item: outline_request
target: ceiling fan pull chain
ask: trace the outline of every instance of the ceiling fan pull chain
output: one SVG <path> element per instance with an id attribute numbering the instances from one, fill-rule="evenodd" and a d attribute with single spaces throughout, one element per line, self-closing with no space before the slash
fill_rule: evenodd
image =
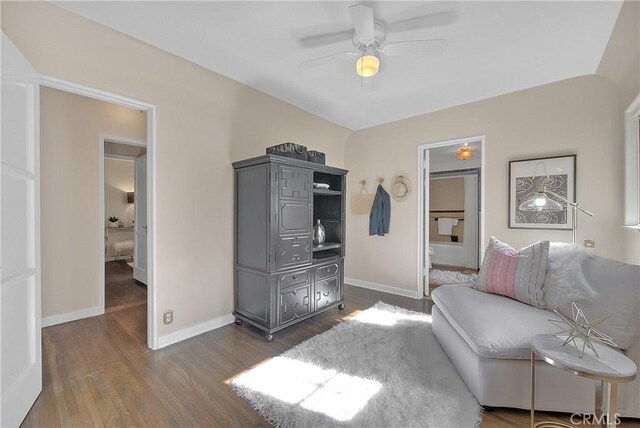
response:
<path id="1" fill-rule="evenodd" d="M 365 87 L 364 86 L 364 72 L 363 74 L 364 66 L 364 61 L 362 61 L 362 58 L 364 58 L 364 49 L 361 54 L 360 69 L 361 84 L 361 88 Z"/>

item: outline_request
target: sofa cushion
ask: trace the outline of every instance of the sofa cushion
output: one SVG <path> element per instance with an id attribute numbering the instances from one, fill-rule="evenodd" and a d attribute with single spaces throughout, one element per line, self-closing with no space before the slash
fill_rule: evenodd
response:
<path id="1" fill-rule="evenodd" d="M 486 250 L 480 271 L 474 285 L 476 289 L 486 292 L 503 295 L 527 304 L 541 308 L 546 307 L 542 288 L 546 273 L 549 248 L 549 241 L 541 241 L 528 246 L 519 251 L 493 237 Z"/>
<path id="2" fill-rule="evenodd" d="M 432 294 L 432 299 L 449 322 L 476 353 L 487 358 L 512 359 L 530 359 L 530 338 L 538 334 L 553 334 L 559 330 L 547 320 L 552 319 L 560 319 L 552 312 L 527 305 L 503 296 L 481 292 L 465 285 L 447 285 L 436 288 Z"/>

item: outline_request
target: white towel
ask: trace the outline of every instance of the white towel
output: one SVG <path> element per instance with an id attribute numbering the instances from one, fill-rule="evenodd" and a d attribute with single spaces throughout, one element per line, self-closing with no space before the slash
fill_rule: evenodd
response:
<path id="1" fill-rule="evenodd" d="M 452 219 L 452 226 L 454 226 L 454 227 L 458 225 L 458 220 L 459 219 L 456 218 Z"/>
<path id="2" fill-rule="evenodd" d="M 444 236 L 448 235 L 450 236 L 452 234 L 453 220 L 452 218 L 438 218 L 437 222 L 438 230 L 438 234 Z"/>

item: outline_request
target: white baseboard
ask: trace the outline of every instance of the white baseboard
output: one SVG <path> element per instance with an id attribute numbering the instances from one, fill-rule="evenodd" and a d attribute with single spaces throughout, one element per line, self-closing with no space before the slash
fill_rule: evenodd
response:
<path id="1" fill-rule="evenodd" d="M 359 287 L 388 293 L 416 299 L 418 298 L 416 291 L 390 286 L 352 278 L 345 277 L 344 280 L 345 284 L 347 284 Z"/>
<path id="2" fill-rule="evenodd" d="M 230 314 L 215 318 L 200 324 L 183 329 L 173 333 L 158 337 L 158 349 L 163 348 L 170 345 L 207 332 L 224 326 L 233 323 L 235 319 L 234 315 Z"/>
<path id="3" fill-rule="evenodd" d="M 86 318 L 101 315 L 103 313 L 98 306 L 78 311 L 44 317 L 43 317 L 41 321 L 41 325 L 43 328 L 46 327 L 64 323 Z"/>

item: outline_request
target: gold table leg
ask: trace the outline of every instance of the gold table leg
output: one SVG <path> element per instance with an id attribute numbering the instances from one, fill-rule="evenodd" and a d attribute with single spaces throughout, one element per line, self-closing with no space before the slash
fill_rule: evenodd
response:
<path id="1" fill-rule="evenodd" d="M 530 386 L 531 384 L 530 397 L 530 428 L 535 428 L 535 353 L 532 348 L 530 357 L 531 359 L 531 379 Z"/>
<path id="2" fill-rule="evenodd" d="M 603 415 L 604 413 L 603 399 L 604 381 L 596 381 L 595 390 L 595 407 L 594 409 L 595 425 L 597 428 L 601 428 L 602 426 Z"/>
<path id="3" fill-rule="evenodd" d="M 615 428 L 617 420 L 617 383 L 612 382 L 609 383 L 610 389 L 609 399 L 609 403 L 607 411 L 607 428 Z"/>

